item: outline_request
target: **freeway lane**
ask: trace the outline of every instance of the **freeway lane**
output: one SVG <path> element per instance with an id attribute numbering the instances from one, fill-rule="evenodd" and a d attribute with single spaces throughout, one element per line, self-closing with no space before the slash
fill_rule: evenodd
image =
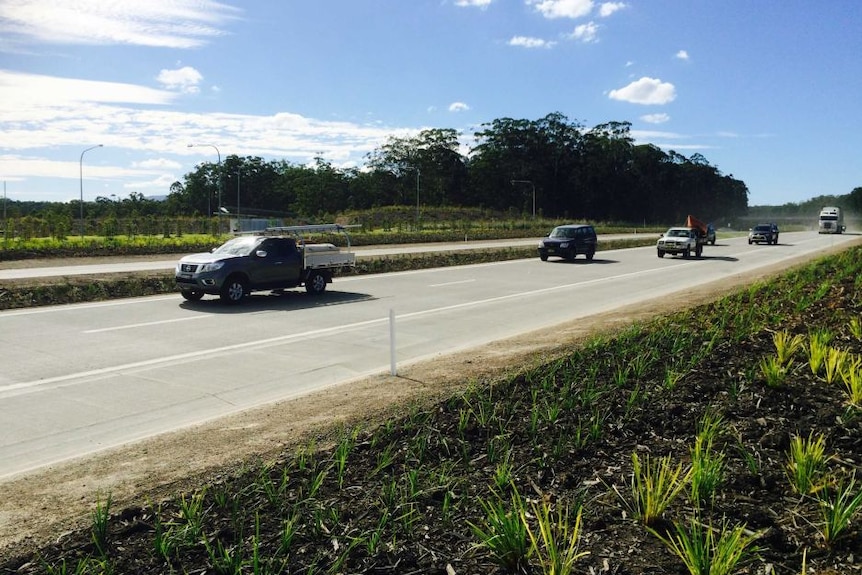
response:
<path id="1" fill-rule="evenodd" d="M 181 255 L 177 255 L 168 259 L 153 260 L 144 256 L 92 258 L 89 259 L 111 260 L 110 262 L 85 264 L 79 263 L 61 266 L 53 265 L 30 266 L 29 262 L 17 260 L 7 261 L 0 261 L 0 280 L 73 276 L 112 273 L 127 273 L 139 271 L 172 271 Z M 537 245 L 538 238 L 520 239 L 488 240 L 380 246 L 353 246 L 352 250 L 358 259 L 407 254 L 458 251 L 507 247 L 532 247 Z M 634 234 L 603 234 L 598 236 L 600 241 L 645 237 L 643 233 Z M 648 236 L 657 238 L 659 234 L 647 234 Z M 89 258 L 79 258 L 84 261 Z"/>
<path id="2" fill-rule="evenodd" d="M 748 246 L 745 237 L 724 240 L 706 248 L 703 259 L 657 258 L 653 247 L 599 252 L 593 262 L 541 262 L 536 259 L 337 279 L 322 297 L 314 298 L 299 290 L 282 296 L 256 295 L 240 307 L 224 307 L 215 297 L 191 304 L 175 294 L 118 301 L 0 312 L 0 478 L 283 399 L 390 370 L 390 311 L 394 313 L 399 366 L 631 304 L 684 291 L 692 287 L 786 261 L 858 239 L 855 235 L 823 236 L 810 232 L 784 233 L 778 246 Z"/>

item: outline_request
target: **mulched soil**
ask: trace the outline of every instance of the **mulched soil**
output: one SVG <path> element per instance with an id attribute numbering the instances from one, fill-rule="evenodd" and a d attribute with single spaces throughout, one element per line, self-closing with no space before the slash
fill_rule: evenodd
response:
<path id="1" fill-rule="evenodd" d="M 725 455 L 726 469 L 714 499 L 700 507 L 702 523 L 742 525 L 758 535 L 757 550 L 735 573 L 832 574 L 862 572 L 862 538 L 856 521 L 844 536 L 827 545 L 822 539 L 818 498 L 793 493 L 786 476 L 787 455 L 792 437 L 824 434 L 833 476 L 848 478 L 859 468 L 862 455 L 862 412 L 848 405 L 840 383 L 831 385 L 812 375 L 801 353 L 781 386 L 766 386 L 758 363 L 775 352 L 772 335 L 777 329 L 804 336 L 821 327 L 835 334 L 831 345 L 862 355 L 862 343 L 850 334 L 849 319 L 862 317 L 859 287 L 852 275 L 824 288 L 818 280 L 798 292 L 786 285 L 734 295 L 740 309 L 755 316 L 763 327 L 737 338 L 729 333 L 716 337 L 708 354 L 704 338 L 725 311 L 720 302 L 696 309 L 692 315 L 661 319 L 664 329 L 676 329 L 680 338 L 656 340 L 647 330 L 631 329 L 604 345 L 587 345 L 546 369 L 495 382 L 476 382 L 471 391 L 443 402 L 431 411 L 406 408 L 404 419 L 356 432 L 340 482 L 335 447 L 350 433 L 336 431 L 274 461 L 225 470 L 210 478 L 206 489 L 142 507 L 113 510 L 102 540 L 90 528 L 65 534 L 56 543 L 0 562 L 0 573 L 316 573 L 411 574 L 542 573 L 536 557 L 508 571 L 498 564 L 469 527 L 486 525 L 481 501 L 494 501 L 496 491 L 508 505 L 513 487 L 530 502 L 549 502 L 554 509 L 583 507 L 579 550 L 590 553 L 577 561 L 574 573 L 617 574 L 685 574 L 686 567 L 626 509 L 634 452 L 639 458 L 668 456 L 687 465 L 698 424 L 707 413 L 722 416 L 725 428 L 717 446 Z M 685 491 L 652 526 L 658 533 L 669 533 L 672 523 L 688 523 L 696 509 Z M 551 397 L 578 397 L 561 413 L 553 414 Z M 667 385 L 668 367 L 687 366 L 676 385 Z M 657 358 L 638 373 L 639 355 Z M 512 482 L 494 483 L 504 469 L 510 469 Z M 296 532 L 289 544 L 284 542 L 292 524 Z M 193 503 L 201 502 L 198 526 Z"/>

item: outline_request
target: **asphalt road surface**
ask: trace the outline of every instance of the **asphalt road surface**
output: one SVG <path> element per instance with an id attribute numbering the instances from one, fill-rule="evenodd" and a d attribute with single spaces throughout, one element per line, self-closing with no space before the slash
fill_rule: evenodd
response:
<path id="1" fill-rule="evenodd" d="M 296 289 L 282 296 L 256 294 L 240 306 L 228 307 L 212 296 L 195 303 L 185 301 L 177 294 L 103 302 L 0 312 L 0 479 L 47 465 L 374 374 L 386 373 L 400 366 L 654 298 L 686 298 L 686 289 L 825 250 L 858 238 L 854 235 L 830 236 L 801 232 L 781 234 L 779 246 L 748 245 L 745 237 L 726 239 L 705 248 L 703 258 L 656 257 L 655 247 L 602 251 L 591 263 L 581 258 L 573 262 L 534 259 L 337 279 L 320 298 Z"/>

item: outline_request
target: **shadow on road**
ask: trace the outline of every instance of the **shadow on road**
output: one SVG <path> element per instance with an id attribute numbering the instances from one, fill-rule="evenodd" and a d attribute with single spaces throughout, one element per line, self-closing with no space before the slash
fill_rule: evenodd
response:
<path id="1" fill-rule="evenodd" d="M 599 258 L 595 258 L 592 260 L 588 260 L 585 258 L 575 258 L 574 260 L 558 259 L 551 259 L 541 263 L 552 264 L 562 264 L 575 265 L 573 264 L 584 265 L 603 264 L 620 263 L 616 260 Z"/>
<path id="2" fill-rule="evenodd" d="M 232 314 L 265 311 L 291 311 L 354 303 L 362 301 L 369 301 L 376 298 L 367 294 L 333 291 L 327 291 L 315 297 L 302 291 L 286 291 L 282 293 L 266 292 L 254 293 L 246 297 L 240 305 L 230 305 L 223 303 L 217 296 L 207 296 L 198 302 L 184 301 L 180 304 L 182 308 L 201 312 L 223 314 Z"/>

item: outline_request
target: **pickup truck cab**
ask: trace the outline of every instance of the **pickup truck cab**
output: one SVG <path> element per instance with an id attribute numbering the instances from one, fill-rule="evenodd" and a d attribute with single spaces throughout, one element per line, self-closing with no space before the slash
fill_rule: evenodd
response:
<path id="1" fill-rule="evenodd" d="M 323 293 L 328 283 L 332 283 L 332 273 L 344 267 L 354 267 L 356 254 L 342 251 L 332 243 L 307 243 L 292 235 L 302 231 L 333 231 L 341 227 L 313 226 L 294 226 L 282 228 L 271 228 L 262 232 L 234 237 L 210 252 L 185 256 L 177 264 L 175 270 L 175 280 L 184 298 L 191 301 L 198 301 L 206 294 L 217 295 L 226 303 L 236 304 L 253 291 L 269 290 L 275 291 L 304 286 L 307 292 L 314 295 Z"/>

